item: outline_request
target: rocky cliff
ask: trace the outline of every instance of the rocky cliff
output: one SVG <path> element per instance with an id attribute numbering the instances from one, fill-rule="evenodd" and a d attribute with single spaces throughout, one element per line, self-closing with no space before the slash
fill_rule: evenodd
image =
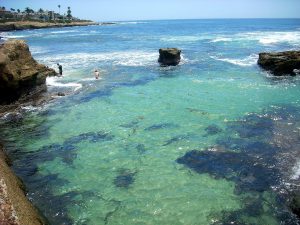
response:
<path id="1" fill-rule="evenodd" d="M 33 92 L 38 92 L 46 89 L 45 82 L 47 76 L 56 75 L 56 71 L 38 63 L 32 58 L 29 48 L 25 41 L 19 40 L 10 40 L 0 45 L 0 104 L 6 103 L 10 103 L 18 99 L 20 96 L 32 93 Z"/>
<path id="2" fill-rule="evenodd" d="M 0 143 L 0 225 L 41 225 L 46 224 L 40 216 L 38 212 L 31 204 L 27 199 L 25 195 L 23 190 L 24 188 L 21 181 L 15 176 L 7 164 L 7 159 L 4 153 Z"/>

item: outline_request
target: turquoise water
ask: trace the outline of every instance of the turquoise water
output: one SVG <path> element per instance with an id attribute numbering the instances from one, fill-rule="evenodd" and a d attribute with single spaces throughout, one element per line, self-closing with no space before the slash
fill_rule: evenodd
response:
<path id="1" fill-rule="evenodd" d="M 274 78 L 256 65 L 259 52 L 300 49 L 300 20 L 177 20 L 171 21 L 149 21 L 121 23 L 113 26 L 95 26 L 23 31 L 3 34 L 8 37 L 26 39 L 34 56 L 40 62 L 56 69 L 56 62 L 63 64 L 64 74 L 63 78 L 47 78 L 49 92 L 63 91 L 69 94 L 44 106 L 24 109 L 24 118 L 17 122 L 1 122 L 1 134 L 13 162 L 13 168 L 24 181 L 28 189 L 28 197 L 40 210 L 51 224 L 252 224 L 299 224 L 288 206 L 289 197 L 288 192 L 298 186 L 300 170 L 299 156 L 300 82 L 299 77 Z M 183 50 L 183 59 L 178 67 L 158 67 L 158 49 L 162 47 L 177 47 Z M 94 80 L 92 71 L 98 67 L 101 72 L 101 80 Z"/>

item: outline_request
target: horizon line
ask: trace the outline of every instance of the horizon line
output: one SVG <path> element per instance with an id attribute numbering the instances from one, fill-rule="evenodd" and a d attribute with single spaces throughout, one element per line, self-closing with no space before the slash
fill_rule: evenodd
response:
<path id="1" fill-rule="evenodd" d="M 300 17 L 278 17 L 274 18 L 270 17 L 266 18 L 262 17 L 263 18 L 257 17 L 252 17 L 248 18 L 188 18 L 170 19 L 145 19 L 121 20 L 106 20 L 96 21 L 92 20 L 92 21 L 97 22 L 127 22 L 144 21 L 160 21 L 177 20 L 251 20 L 264 19 L 268 20 L 277 19 L 291 19 L 300 20 Z"/>

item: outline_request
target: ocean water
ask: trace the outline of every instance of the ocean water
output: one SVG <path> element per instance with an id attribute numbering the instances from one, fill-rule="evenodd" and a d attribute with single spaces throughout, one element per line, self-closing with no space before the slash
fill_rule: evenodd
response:
<path id="1" fill-rule="evenodd" d="M 291 19 L 252 20 L 185 20 L 124 22 L 109 26 L 94 26 L 20 31 L 0 34 L 8 38 L 18 38 L 26 40 L 34 57 L 40 62 L 56 69 L 56 62 L 63 65 L 64 77 L 47 78 L 48 91 L 53 92 L 66 91 L 67 95 L 42 106 L 25 108 L 23 119 L 16 122 L 1 121 L 1 137 L 13 162 L 13 168 L 26 184 L 29 198 L 39 209 L 51 224 L 84 224 L 89 225 L 112 224 L 187 224 L 244 224 L 259 225 L 300 224 L 289 207 L 291 192 L 299 187 L 300 163 L 300 76 L 275 78 L 257 66 L 258 53 L 266 51 L 282 51 L 300 48 L 300 20 Z M 157 62 L 159 48 L 163 47 L 176 47 L 182 49 L 182 61 L 177 67 L 160 67 Z M 92 73 L 96 67 L 100 70 L 101 79 L 95 80 Z"/>

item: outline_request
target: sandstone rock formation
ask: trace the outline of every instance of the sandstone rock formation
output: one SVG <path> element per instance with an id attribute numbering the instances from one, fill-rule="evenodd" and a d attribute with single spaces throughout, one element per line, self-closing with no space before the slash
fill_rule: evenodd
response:
<path id="1" fill-rule="evenodd" d="M 46 224 L 40 216 L 37 210 L 32 206 L 30 202 L 26 197 L 23 190 L 24 188 L 22 182 L 14 175 L 12 171 L 9 167 L 7 163 L 7 159 L 2 148 L 2 146 L 0 143 L 0 225 L 41 225 Z"/>
<path id="2" fill-rule="evenodd" d="M 258 64 L 264 69 L 269 71 L 276 76 L 291 75 L 296 75 L 300 68 L 300 51 L 285 51 L 287 52 L 269 53 L 260 53 L 259 56 Z"/>
<path id="3" fill-rule="evenodd" d="M 29 93 L 33 91 L 45 90 L 45 82 L 47 76 L 56 75 L 56 71 L 38 63 L 32 58 L 29 48 L 25 41 L 19 40 L 10 40 L 0 45 L 0 103 L 10 103 L 18 99 L 21 95 Z"/>
<path id="4" fill-rule="evenodd" d="M 181 55 L 181 50 L 180 50 L 176 48 L 166 48 L 164 49 L 159 49 L 159 53 L 160 55 L 158 61 L 159 62 L 161 66 L 175 66 L 179 64 L 181 58 L 180 53 Z"/>

